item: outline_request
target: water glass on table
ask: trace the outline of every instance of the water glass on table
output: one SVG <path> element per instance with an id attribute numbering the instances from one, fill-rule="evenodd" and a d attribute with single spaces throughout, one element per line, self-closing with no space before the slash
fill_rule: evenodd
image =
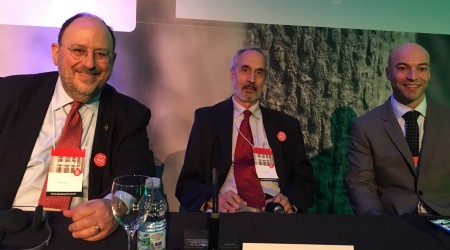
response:
<path id="1" fill-rule="evenodd" d="M 134 240 L 134 235 L 138 227 L 143 224 L 147 217 L 152 203 L 152 199 L 150 189 L 152 186 L 152 178 L 144 175 L 123 175 L 125 176 L 120 176 L 114 179 L 112 187 L 112 196 L 111 201 L 113 213 L 120 226 L 124 228 L 127 233 L 128 241 L 128 250 L 135 249 Z"/>

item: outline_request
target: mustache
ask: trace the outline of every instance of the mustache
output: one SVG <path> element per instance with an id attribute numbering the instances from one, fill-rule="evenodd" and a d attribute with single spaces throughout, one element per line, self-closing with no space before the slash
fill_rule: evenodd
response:
<path id="1" fill-rule="evenodd" d="M 249 84 L 245 84 L 242 88 L 244 90 L 248 88 L 250 88 L 255 91 L 257 90 L 257 89 L 254 83 L 247 83 Z"/>
<path id="2" fill-rule="evenodd" d="M 100 73 L 96 68 L 88 69 L 90 68 L 83 67 L 82 68 L 78 68 L 75 70 L 79 73 L 92 75 L 96 75 Z"/>

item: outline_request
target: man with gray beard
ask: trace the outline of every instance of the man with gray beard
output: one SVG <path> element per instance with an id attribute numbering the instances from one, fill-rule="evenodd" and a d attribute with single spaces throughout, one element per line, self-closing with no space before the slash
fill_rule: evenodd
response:
<path id="1" fill-rule="evenodd" d="M 263 91 L 268 62 L 263 52 L 258 48 L 251 47 L 238 50 L 231 62 L 230 71 L 230 78 L 234 92 L 232 97 L 213 106 L 201 108 L 195 111 L 195 119 L 191 132 L 182 169 L 177 183 L 176 196 L 185 210 L 192 211 L 205 211 L 213 208 L 212 195 L 213 197 L 212 169 L 216 168 L 219 188 L 218 207 L 219 212 L 254 211 L 264 210 L 267 203 L 277 203 L 285 213 L 306 212 L 313 201 L 313 193 L 316 185 L 313 170 L 306 155 L 303 137 L 299 121 L 281 112 L 266 108 L 260 105 L 259 100 Z"/>

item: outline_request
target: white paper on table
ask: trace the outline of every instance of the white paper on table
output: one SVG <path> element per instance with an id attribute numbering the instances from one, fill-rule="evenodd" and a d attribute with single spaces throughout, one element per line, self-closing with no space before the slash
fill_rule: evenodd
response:
<path id="1" fill-rule="evenodd" d="M 354 246 L 348 245 L 329 245 L 307 244 L 286 244 L 264 243 L 243 243 L 243 247 L 242 250 L 354 250 Z"/>

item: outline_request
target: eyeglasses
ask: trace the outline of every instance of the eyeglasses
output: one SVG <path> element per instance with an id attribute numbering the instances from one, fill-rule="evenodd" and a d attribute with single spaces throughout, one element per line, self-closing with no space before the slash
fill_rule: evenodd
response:
<path id="1" fill-rule="evenodd" d="M 110 58 L 110 53 L 109 51 L 104 49 L 100 49 L 90 50 L 83 46 L 79 45 L 71 45 L 70 47 L 60 44 L 60 46 L 65 47 L 70 53 L 73 59 L 77 60 L 81 60 L 86 57 L 89 52 L 92 51 L 94 56 L 94 60 L 98 63 L 105 63 L 109 62 Z"/>

